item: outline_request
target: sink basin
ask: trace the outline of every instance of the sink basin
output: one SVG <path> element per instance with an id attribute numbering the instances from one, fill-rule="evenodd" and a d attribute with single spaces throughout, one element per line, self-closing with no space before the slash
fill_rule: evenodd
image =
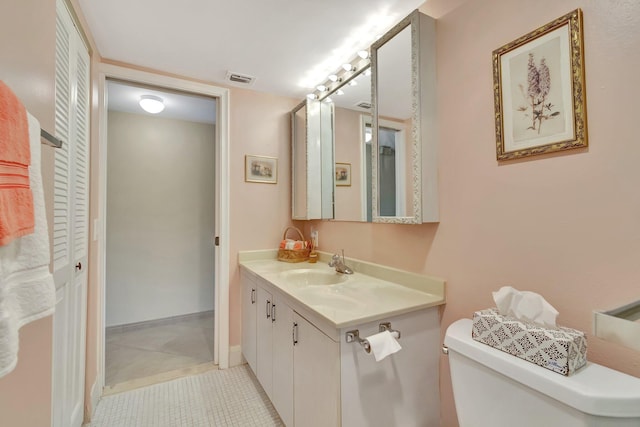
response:
<path id="1" fill-rule="evenodd" d="M 332 285 L 339 284 L 344 282 L 349 279 L 347 276 L 331 271 L 323 271 L 311 269 L 297 269 L 281 273 L 281 277 L 287 280 L 289 284 L 298 287 Z"/>

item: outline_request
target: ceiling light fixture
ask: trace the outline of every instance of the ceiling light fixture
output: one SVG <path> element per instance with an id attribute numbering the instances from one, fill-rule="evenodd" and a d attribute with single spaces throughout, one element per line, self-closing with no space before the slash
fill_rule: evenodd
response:
<path id="1" fill-rule="evenodd" d="M 139 102 L 140 107 L 148 113 L 155 114 L 159 113 L 164 110 L 165 106 L 162 98 L 152 95 L 141 95 Z"/>

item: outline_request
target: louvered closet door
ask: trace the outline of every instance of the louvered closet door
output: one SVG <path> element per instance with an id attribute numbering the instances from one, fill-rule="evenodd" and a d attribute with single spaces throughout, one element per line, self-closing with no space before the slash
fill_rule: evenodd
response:
<path id="1" fill-rule="evenodd" d="M 54 210 L 53 229 L 53 269 L 57 300 L 54 318 L 53 396 L 53 426 L 68 427 L 81 426 L 84 414 L 84 388 L 86 324 L 89 174 L 89 90 L 90 62 L 87 49 L 74 25 L 70 14 L 62 0 L 57 0 L 56 41 L 56 103 L 55 107 L 56 135 L 64 141 L 63 147 L 55 152 Z"/>

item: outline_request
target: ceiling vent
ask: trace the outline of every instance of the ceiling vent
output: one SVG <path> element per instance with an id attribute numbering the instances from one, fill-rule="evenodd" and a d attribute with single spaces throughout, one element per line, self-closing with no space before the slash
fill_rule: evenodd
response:
<path id="1" fill-rule="evenodd" d="M 362 101 L 356 104 L 357 107 L 365 109 L 370 109 L 372 108 L 372 104 L 370 102 Z"/>
<path id="2" fill-rule="evenodd" d="M 255 77 L 250 76 L 228 71 L 226 75 L 226 80 L 235 83 L 237 83 L 245 85 L 252 85 L 255 81 Z"/>

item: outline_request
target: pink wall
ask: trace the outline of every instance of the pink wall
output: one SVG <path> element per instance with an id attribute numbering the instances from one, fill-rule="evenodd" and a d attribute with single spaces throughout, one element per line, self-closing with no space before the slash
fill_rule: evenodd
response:
<path id="1" fill-rule="evenodd" d="M 441 17 L 438 0 L 421 8 L 439 18 L 437 26 L 441 223 L 433 225 L 405 226 L 352 223 L 315 222 L 324 250 L 344 249 L 349 256 L 447 279 L 447 300 L 442 319 L 442 333 L 455 320 L 492 305 L 491 292 L 506 284 L 543 294 L 560 312 L 559 323 L 588 332 L 589 360 L 640 377 L 640 353 L 600 340 L 592 335 L 592 310 L 610 308 L 639 299 L 638 284 L 640 277 L 640 195 L 638 191 L 640 150 L 636 126 L 640 89 L 636 77 L 640 64 L 640 2 L 619 2 L 532 0 L 472 0 Z M 492 50 L 578 7 L 583 9 L 588 113 L 589 149 L 505 164 L 496 163 L 492 77 Z M 441 357 L 442 426 L 457 426 L 446 356 Z"/>
<path id="2" fill-rule="evenodd" d="M 225 237 L 230 239 L 230 288 L 229 292 L 230 316 L 230 346 L 240 345 L 241 337 L 240 285 L 237 255 L 239 250 L 247 250 L 275 248 L 281 239 L 283 231 L 291 222 L 291 172 L 290 155 L 291 127 L 289 113 L 301 100 L 234 88 L 230 94 L 230 235 Z M 244 155 L 260 155 L 278 158 L 278 171 L 277 184 L 249 183 L 244 181 Z"/>
<path id="3" fill-rule="evenodd" d="M 43 2 L 36 0 L 26 0 L 11 3 L 10 13 L 6 13 L 9 6 L 4 4 L 0 19 L 0 79 L 9 85 L 22 101 L 26 107 L 40 122 L 41 126 L 53 133 L 54 123 L 54 96 L 55 2 Z M 49 425 L 51 417 L 51 389 L 52 317 L 50 316 L 20 328 L 18 363 L 14 371 L 0 379 L 0 424 L 20 427 Z M 42 157 L 44 182 L 52 182 L 53 149 L 43 146 Z M 52 191 L 46 191 L 49 203 Z"/>

